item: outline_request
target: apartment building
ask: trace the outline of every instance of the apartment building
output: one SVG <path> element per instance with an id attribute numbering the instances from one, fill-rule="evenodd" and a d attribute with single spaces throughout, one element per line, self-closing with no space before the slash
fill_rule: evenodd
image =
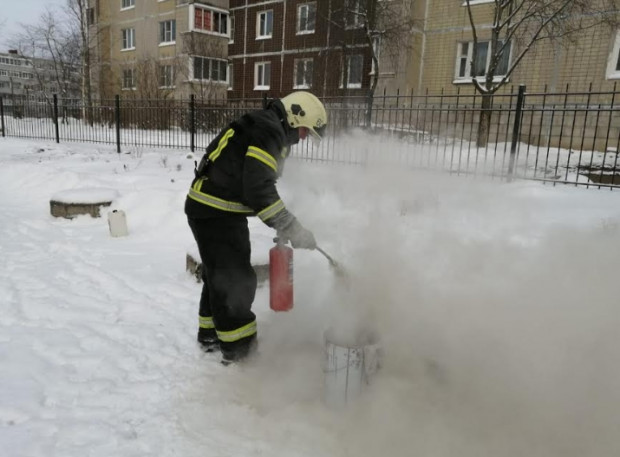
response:
<path id="1" fill-rule="evenodd" d="M 0 95 L 7 104 L 11 104 L 16 99 L 21 99 L 25 97 L 39 97 L 43 96 L 50 97 L 54 94 L 66 97 L 79 97 L 79 69 L 74 66 L 60 63 L 56 64 L 53 60 L 37 58 L 30 58 L 20 55 L 17 50 L 9 50 L 8 53 L 0 53 Z"/>
<path id="2" fill-rule="evenodd" d="M 119 93 L 125 98 L 188 98 L 192 93 L 202 100 L 226 97 L 228 85 L 228 62 L 227 57 L 230 26 L 227 0 L 215 0 L 201 3 L 188 0 L 89 0 L 89 10 L 88 14 L 93 60 L 92 79 L 95 90 L 101 98 L 110 98 Z"/>
<path id="3" fill-rule="evenodd" d="M 0 96 L 4 99 L 14 96 L 22 96 L 33 90 L 35 85 L 35 75 L 31 60 L 19 55 L 16 50 L 11 50 L 7 53 L 0 53 Z"/>
<path id="4" fill-rule="evenodd" d="M 365 95 L 369 87 L 372 64 L 369 44 L 358 12 L 362 7 L 362 0 L 325 0 L 321 1 L 297 0 L 230 0 L 231 40 L 228 49 L 228 56 L 231 67 L 230 98 L 247 98 L 258 97 L 264 94 L 274 97 L 282 96 L 294 90 L 310 90 L 320 97 L 334 97 L 346 95 Z"/>
<path id="5" fill-rule="evenodd" d="M 424 0 L 418 2 L 414 13 L 423 25 L 412 30 L 412 39 L 416 44 L 407 49 L 407 58 L 401 72 L 390 81 L 384 82 L 390 90 L 400 89 L 401 93 L 438 93 L 442 90 L 446 93 L 454 93 L 458 90 L 473 92 L 472 73 L 473 36 L 465 0 Z M 606 25 L 601 25 L 585 31 L 572 39 L 559 42 L 541 41 L 529 50 L 510 77 L 505 90 L 510 90 L 511 86 L 526 85 L 529 91 L 562 91 L 569 87 L 575 91 L 588 90 L 591 83 L 593 88 L 607 90 L 620 78 L 620 34 Z M 491 57 L 488 52 L 495 2 L 491 0 L 470 0 L 472 12 L 478 35 L 478 67 L 488 67 Z M 509 64 L 522 50 L 525 43 L 516 41 L 509 44 L 510 52 L 506 54 L 498 69 L 497 76 L 504 76 Z"/>

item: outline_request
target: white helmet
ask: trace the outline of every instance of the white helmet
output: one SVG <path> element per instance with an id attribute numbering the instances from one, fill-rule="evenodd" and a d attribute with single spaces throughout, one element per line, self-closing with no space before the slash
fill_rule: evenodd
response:
<path id="1" fill-rule="evenodd" d="M 281 99 L 287 114 L 287 121 L 292 128 L 304 127 L 308 129 L 312 137 L 320 141 L 324 134 L 327 123 L 327 114 L 323 104 L 317 97 L 310 93 L 305 91 L 297 91 L 289 94 Z"/>

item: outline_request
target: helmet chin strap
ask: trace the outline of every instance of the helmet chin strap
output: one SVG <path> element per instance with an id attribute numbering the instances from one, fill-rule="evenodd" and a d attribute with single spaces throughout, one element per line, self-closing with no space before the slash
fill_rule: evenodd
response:
<path id="1" fill-rule="evenodd" d="M 289 145 L 293 145 L 298 143 L 300 139 L 299 133 L 299 129 L 297 128 L 292 128 L 288 125 L 287 134 L 287 141 Z"/>

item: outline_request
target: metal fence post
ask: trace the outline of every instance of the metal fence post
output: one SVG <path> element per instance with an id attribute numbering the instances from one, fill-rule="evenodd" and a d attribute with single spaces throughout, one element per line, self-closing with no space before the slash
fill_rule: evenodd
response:
<path id="1" fill-rule="evenodd" d="M 4 109 L 3 99 L 4 98 L 0 97 L 0 118 L 2 133 L 2 137 L 4 137 L 6 136 L 5 132 L 5 128 Z"/>
<path id="2" fill-rule="evenodd" d="M 195 126 L 195 94 L 191 94 L 190 97 L 190 148 L 191 152 L 195 152 L 195 135 L 196 131 Z"/>
<path id="3" fill-rule="evenodd" d="M 115 119 L 116 133 L 116 137 L 117 153 L 121 153 L 121 149 L 120 126 L 120 97 L 119 95 L 115 95 Z"/>
<path id="4" fill-rule="evenodd" d="M 59 142 L 59 132 L 58 111 L 58 99 L 57 94 L 53 94 L 53 117 L 55 129 L 55 138 L 57 145 Z"/>
<path id="5" fill-rule="evenodd" d="M 510 152 L 510 157 L 507 178 L 510 182 L 513 177 L 517 150 L 519 139 L 523 107 L 524 103 L 526 86 L 520 84 L 519 88 L 514 122 L 513 127 L 511 147 Z"/>

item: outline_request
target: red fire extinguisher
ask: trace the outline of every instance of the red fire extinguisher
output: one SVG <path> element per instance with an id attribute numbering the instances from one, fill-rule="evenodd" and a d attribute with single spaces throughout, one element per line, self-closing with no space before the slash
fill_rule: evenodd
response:
<path id="1" fill-rule="evenodd" d="M 287 311 L 293 308 L 293 249 L 286 245 L 286 240 L 281 237 L 276 237 L 273 241 L 277 244 L 269 250 L 270 295 L 270 308 L 275 311 Z"/>

